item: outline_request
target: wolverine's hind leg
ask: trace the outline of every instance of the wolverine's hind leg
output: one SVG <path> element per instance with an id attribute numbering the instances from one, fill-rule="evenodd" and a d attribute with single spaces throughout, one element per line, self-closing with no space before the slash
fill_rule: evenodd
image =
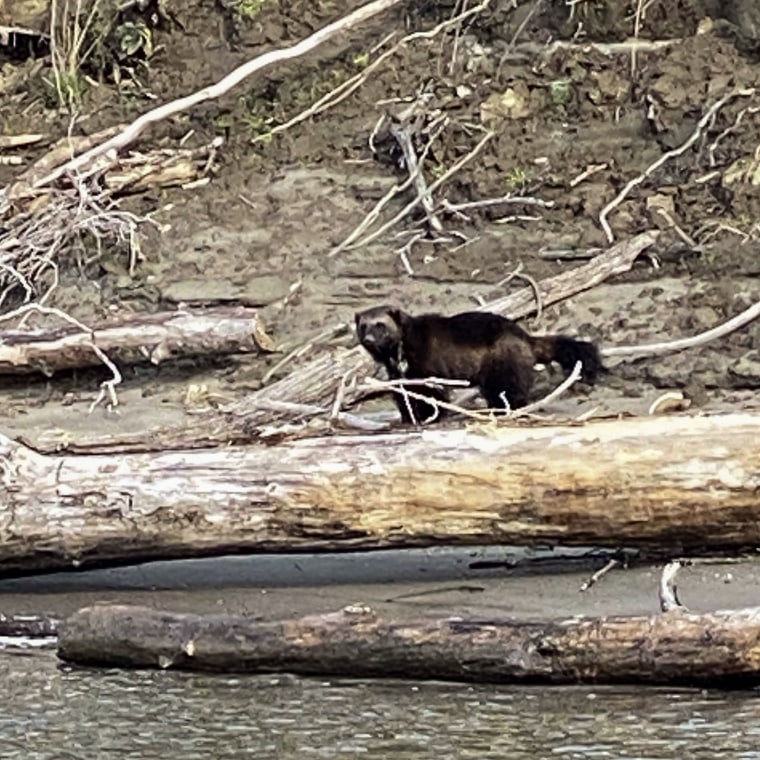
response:
<path id="1" fill-rule="evenodd" d="M 528 395 L 532 382 L 532 369 L 528 372 L 517 370 L 512 366 L 508 369 L 498 366 L 490 368 L 482 377 L 479 383 L 480 390 L 489 408 L 496 409 L 505 409 L 505 400 L 509 409 L 516 409 L 526 405 L 528 401 Z"/>
<path id="2" fill-rule="evenodd" d="M 420 424 L 442 419 L 447 413 L 446 409 L 434 403 L 434 401 L 448 401 L 448 394 L 442 389 L 414 385 L 409 387 L 410 391 L 431 399 L 431 402 L 411 397 L 399 392 L 394 392 L 394 398 L 403 422 L 407 424 Z"/>

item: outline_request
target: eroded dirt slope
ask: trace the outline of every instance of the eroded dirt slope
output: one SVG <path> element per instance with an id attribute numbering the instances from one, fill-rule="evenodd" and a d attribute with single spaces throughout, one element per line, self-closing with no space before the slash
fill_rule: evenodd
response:
<path id="1" fill-rule="evenodd" d="M 401 36 L 432 27 L 451 16 L 455 3 L 416 3 L 388 13 L 309 58 L 271 70 L 221 99 L 165 122 L 144 135 L 140 144 L 172 147 L 192 130 L 187 144 L 205 144 L 218 135 L 225 138 L 211 182 L 204 187 L 155 191 L 125 202 L 138 213 L 153 213 L 166 231 L 148 238 L 134 276 L 122 251 L 106 250 L 86 267 L 63 261 L 51 302 L 87 322 L 118 310 L 153 310 L 182 303 L 241 302 L 259 306 L 283 350 L 288 350 L 351 318 L 353 310 L 380 301 L 397 300 L 412 309 L 454 311 L 526 286 L 519 278 L 503 281 L 517 267 L 537 280 L 577 264 L 566 256 L 607 245 L 598 215 L 626 184 L 672 150 L 674 156 L 640 183 L 608 217 L 617 240 L 654 226 L 664 229 L 654 258 L 643 259 L 631 270 L 528 321 L 532 330 L 567 330 L 614 345 L 666 339 L 705 330 L 760 298 L 760 171 L 757 154 L 760 95 L 752 90 L 760 80 L 752 12 L 737 2 L 722 13 L 713 2 L 652 3 L 639 23 L 640 47 L 619 44 L 635 32 L 635 3 L 544 3 L 532 14 L 533 4 L 497 3 L 448 32 L 409 41 L 373 70 L 370 65 L 392 42 L 379 46 L 390 31 Z M 266 50 L 296 41 L 337 17 L 334 4 L 286 0 L 250 4 L 246 15 L 224 7 L 175 0 L 147 10 L 154 51 L 147 62 L 87 90 L 73 131 L 90 133 L 217 80 L 235 66 Z M 88 372 L 46 380 L 2 381 L 2 426 L 13 434 L 52 426 L 72 431 L 144 429 L 157 421 L 182 422 L 189 385 L 205 385 L 211 393 L 230 400 L 257 385 L 276 357 L 126 369 L 120 416 L 86 413 L 102 373 Z M 722 340 L 685 353 L 618 364 L 608 382 L 587 395 L 579 388 L 560 404 L 562 411 L 642 409 L 665 388 L 684 388 L 699 406 L 753 405 L 760 380 L 760 328 L 752 325 Z M 424 221 L 413 213 L 376 242 L 328 257 L 403 173 L 390 142 L 377 135 L 374 154 L 369 139 L 383 114 L 400 112 L 424 92 L 423 130 L 446 120 L 425 161 L 429 184 L 469 153 L 488 130 L 495 136 L 435 194 L 453 204 L 513 194 L 534 200 L 442 215 L 445 243 L 401 234 Z M 1 93 L 5 134 L 36 130 L 58 138 L 70 121 L 45 92 L 46 63 L 16 53 L 4 63 Z M 278 134 L 270 133 L 341 83 L 366 71 L 366 81 L 338 105 Z M 412 194 L 390 203 L 388 217 L 397 212 Z M 4 183 L 19 169 L 0 165 Z M 330 339 L 350 343 L 349 334 Z"/>

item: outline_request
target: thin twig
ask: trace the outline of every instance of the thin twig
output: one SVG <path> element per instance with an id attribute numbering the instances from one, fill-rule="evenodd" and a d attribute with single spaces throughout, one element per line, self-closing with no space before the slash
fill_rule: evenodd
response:
<path id="1" fill-rule="evenodd" d="M 710 167 L 715 167 L 717 163 L 715 153 L 720 143 L 729 135 L 735 132 L 738 128 L 747 114 L 754 114 L 760 112 L 760 106 L 749 106 L 739 111 L 733 124 L 721 132 L 710 145 L 708 149 Z"/>
<path id="2" fill-rule="evenodd" d="M 543 305 L 539 286 L 535 279 L 530 275 L 521 271 L 515 271 L 513 274 L 515 278 L 519 278 L 528 283 L 534 295 L 536 303 L 536 313 L 535 318 L 537 321 L 541 317 L 543 309 Z"/>
<path id="3" fill-rule="evenodd" d="M 413 171 L 402 183 L 394 185 L 375 205 L 372 209 L 352 232 L 326 255 L 331 258 L 345 250 L 357 247 L 354 243 L 377 219 L 384 208 L 394 197 L 408 188 L 414 181 L 416 175 Z M 445 122 L 442 122 L 437 128 L 432 131 L 422 152 L 417 167 L 418 172 L 423 162 L 435 140 L 445 127 Z"/>
<path id="4" fill-rule="evenodd" d="M 581 592 L 585 592 L 599 581 L 603 577 L 616 567 L 620 565 L 620 560 L 612 558 L 602 568 L 594 573 L 581 585 L 580 590 Z"/>
<path id="5" fill-rule="evenodd" d="M 443 232 L 444 226 L 435 214 L 433 200 L 424 177 L 422 169 L 422 159 L 418 159 L 410 135 L 403 126 L 391 124 L 390 132 L 401 148 L 403 153 L 406 169 L 413 178 L 413 183 L 432 230 L 439 233 Z"/>
<path id="6" fill-rule="evenodd" d="M 676 560 L 668 563 L 663 569 L 661 576 L 659 593 L 660 607 L 663 613 L 678 609 L 684 611 L 688 611 L 678 598 L 676 582 L 676 577 L 679 570 L 686 563 L 680 560 Z"/>
<path id="7" fill-rule="evenodd" d="M 452 203 L 445 199 L 440 204 L 442 209 L 451 213 L 455 213 L 470 209 L 489 207 L 499 205 L 516 204 L 530 206 L 538 206 L 542 208 L 550 209 L 555 206 L 554 201 L 546 201 L 542 199 L 531 196 L 515 196 L 508 194 L 500 197 L 460 203 Z"/>
<path id="8" fill-rule="evenodd" d="M 408 387 L 418 385 L 429 387 L 439 386 L 460 387 L 469 387 L 469 382 L 434 377 L 417 379 L 404 379 L 385 381 L 379 381 L 373 378 L 366 378 L 363 385 L 370 391 L 387 390 L 400 394 L 405 398 L 424 401 L 435 408 L 457 413 L 478 421 L 493 421 L 495 413 L 512 419 L 529 415 L 555 400 L 581 378 L 582 370 L 582 363 L 578 361 L 571 372 L 557 387 L 540 399 L 528 405 L 511 410 L 505 403 L 505 408 L 489 408 L 482 410 L 471 410 L 457 404 L 410 391 Z M 412 417 L 412 411 L 407 399 L 409 411 Z M 357 389 L 361 391 L 362 385 Z"/>
<path id="9" fill-rule="evenodd" d="M 384 234 L 410 213 L 421 201 L 420 195 L 410 202 L 390 220 L 358 242 L 348 246 L 343 246 L 341 250 L 357 248 L 368 244 Z M 430 194 L 439 187 L 471 160 L 481 151 L 488 141 L 494 137 L 495 132 L 489 131 L 470 152 L 457 161 L 454 165 L 428 187 Z M 334 255 L 333 251 L 328 255 Z"/>
<path id="10" fill-rule="evenodd" d="M 70 315 L 56 308 L 47 307 L 37 303 L 31 303 L 0 316 L 0 322 L 21 317 L 34 312 L 50 316 L 55 316 L 77 327 L 84 332 L 90 334 L 91 340 L 88 345 L 104 365 L 108 368 L 112 375 L 111 379 L 101 382 L 99 394 L 90 406 L 89 414 L 97 407 L 107 395 L 110 400 L 106 408 L 110 411 L 115 409 L 119 403 L 115 388 L 123 379 L 117 367 L 107 355 L 96 345 L 93 332 L 88 326 Z"/>
<path id="11" fill-rule="evenodd" d="M 553 401 L 561 395 L 576 382 L 581 378 L 582 372 L 582 362 L 577 361 L 572 371 L 557 387 L 540 399 L 535 402 L 519 408 L 513 411 L 513 416 L 524 416 L 540 409 Z"/>
<path id="12" fill-rule="evenodd" d="M 509 42 L 505 51 L 500 59 L 496 72 L 497 77 L 501 74 L 502 66 L 513 49 L 518 39 L 533 17 L 538 11 L 543 4 L 543 0 L 535 0 L 531 8 L 525 16 L 523 20 L 518 26 Z"/>
<path id="13" fill-rule="evenodd" d="M 729 93 L 714 103 L 705 113 L 688 139 L 680 146 L 664 153 L 641 174 L 629 181 L 613 200 L 604 207 L 599 215 L 599 222 L 610 244 L 614 241 L 614 235 L 607 219 L 608 215 L 617 208 L 633 189 L 642 183 L 664 164 L 687 151 L 699 138 L 704 130 L 711 122 L 717 112 L 730 101 L 737 97 L 748 97 L 754 95 L 756 88 L 748 88 Z"/>
<path id="14" fill-rule="evenodd" d="M 295 348 L 288 353 L 278 362 L 266 372 L 261 381 L 261 385 L 266 385 L 276 373 L 277 373 L 285 366 L 294 360 L 299 358 L 313 349 L 315 345 L 321 341 L 329 339 L 346 331 L 349 327 L 347 323 L 339 323 L 322 331 L 313 338 Z"/>
<path id="15" fill-rule="evenodd" d="M 699 346 L 726 335 L 742 327 L 760 316 L 760 300 L 740 313 L 722 324 L 695 336 L 670 341 L 647 344 L 643 344 L 636 346 L 619 346 L 604 348 L 600 350 L 601 355 L 606 357 L 640 355 L 653 355 L 676 352 L 682 350 Z"/>
<path id="16" fill-rule="evenodd" d="M 639 40 L 641 24 L 643 4 L 643 0 L 638 0 L 634 20 L 634 32 L 633 36 L 635 40 Z M 636 54 L 637 50 L 635 46 L 631 46 L 631 78 L 635 77 L 636 69 Z"/>

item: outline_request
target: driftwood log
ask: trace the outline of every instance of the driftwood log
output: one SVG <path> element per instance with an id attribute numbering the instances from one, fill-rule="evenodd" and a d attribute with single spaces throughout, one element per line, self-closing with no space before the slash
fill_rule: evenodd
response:
<path id="1" fill-rule="evenodd" d="M 463 429 L 427 429 L 406 433 L 309 438 L 280 444 L 117 455 L 43 455 L 0 435 L 0 576 L 82 565 L 99 566 L 162 558 L 274 551 L 311 551 L 417 547 L 444 544 L 566 544 L 640 548 L 644 556 L 668 556 L 737 549 L 759 545 L 758 494 L 760 490 L 760 415 L 656 417 L 595 422 L 574 426 L 474 426 Z"/>
<path id="2" fill-rule="evenodd" d="M 548 622 L 522 622 L 493 619 L 450 619 L 403 621 L 382 618 L 366 607 L 351 607 L 335 613 L 276 622 L 263 622 L 243 616 L 178 614 L 140 607 L 106 605 L 82 609 L 59 626 L 59 656 L 69 662 L 91 665 L 244 672 L 291 672 L 299 674 L 438 679 L 493 682 L 616 683 L 677 684 L 738 686 L 760 684 L 760 608 L 693 614 L 678 610 L 654 615 L 581 618 Z"/>
<path id="3" fill-rule="evenodd" d="M 179 356 L 240 353 L 274 349 L 274 344 L 263 328 L 255 310 L 239 307 L 219 307 L 197 311 L 182 310 L 132 316 L 84 331 L 73 325 L 43 330 L 4 330 L 0 339 L 0 373 L 11 374 L 38 372 L 50 375 L 59 370 L 100 365 L 102 361 L 93 349 L 93 345 L 121 364 L 149 361 L 154 364 Z"/>
<path id="4" fill-rule="evenodd" d="M 58 630 L 59 620 L 52 618 L 43 618 L 35 616 L 7 616 L 0 614 L 0 638 L 30 638 L 35 639 L 56 637 Z"/>

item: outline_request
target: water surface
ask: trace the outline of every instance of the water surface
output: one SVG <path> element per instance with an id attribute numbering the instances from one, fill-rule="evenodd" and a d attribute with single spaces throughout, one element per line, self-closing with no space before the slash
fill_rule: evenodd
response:
<path id="1" fill-rule="evenodd" d="M 3 760 L 55 760 L 130 757 L 193 760 L 240 758 L 366 758 L 406 760 L 429 758 L 495 759 L 578 758 L 654 759 L 715 758 L 720 752 L 731 758 L 760 759 L 760 695 L 754 692 L 684 691 L 627 688 L 615 689 L 474 686 L 433 682 L 353 681 L 342 679 L 305 679 L 288 676 L 228 676 L 170 672 L 73 669 L 58 664 L 53 652 L 17 653 L 0 651 L 0 682 L 4 687 L 0 732 Z"/>

